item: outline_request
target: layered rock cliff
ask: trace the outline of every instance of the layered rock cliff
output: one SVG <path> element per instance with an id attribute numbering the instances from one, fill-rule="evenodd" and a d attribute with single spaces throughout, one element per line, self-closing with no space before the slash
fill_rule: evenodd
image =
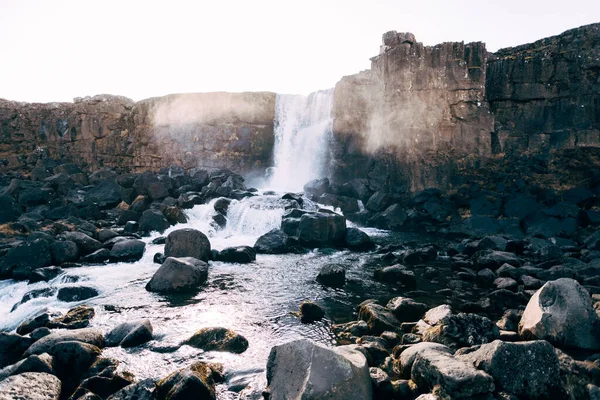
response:
<path id="1" fill-rule="evenodd" d="M 229 168 L 244 172 L 268 168 L 272 154 L 275 93 L 214 93 L 180 94 L 148 99 L 136 103 L 124 97 L 100 95 L 89 98 L 77 99 L 72 103 L 29 104 L 0 100 L 0 155 L 4 169 L 15 169 L 25 162 L 23 155 L 40 148 L 46 149 L 52 157 L 86 164 L 93 169 L 104 166 L 125 167 L 134 170 L 156 169 L 173 164 L 191 168 Z"/>

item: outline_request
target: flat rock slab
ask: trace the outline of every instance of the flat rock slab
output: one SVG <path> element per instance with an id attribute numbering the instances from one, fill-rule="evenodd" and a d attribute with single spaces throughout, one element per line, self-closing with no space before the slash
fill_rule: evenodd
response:
<path id="1" fill-rule="evenodd" d="M 47 400 L 59 400 L 61 389 L 61 381 L 53 375 L 46 373 L 22 373 L 22 374 L 11 376 L 0 382 L 0 399 Z"/>

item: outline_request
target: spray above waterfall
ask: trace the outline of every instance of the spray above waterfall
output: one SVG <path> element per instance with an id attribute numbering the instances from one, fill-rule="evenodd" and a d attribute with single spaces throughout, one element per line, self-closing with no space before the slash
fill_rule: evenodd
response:
<path id="1" fill-rule="evenodd" d="M 293 95 L 276 95 L 275 124 L 274 165 L 269 186 L 273 189 L 284 191 L 300 191 L 305 183 L 312 179 L 319 178 L 325 175 L 328 156 L 329 142 L 331 138 L 333 119 L 331 113 L 333 101 L 333 89 L 313 92 L 309 96 Z"/>

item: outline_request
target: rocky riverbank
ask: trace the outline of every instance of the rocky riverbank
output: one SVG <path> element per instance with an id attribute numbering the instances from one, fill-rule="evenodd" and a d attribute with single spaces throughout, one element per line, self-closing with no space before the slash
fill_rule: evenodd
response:
<path id="1" fill-rule="evenodd" d="M 262 235 L 253 246 L 231 246 L 215 251 L 204 231 L 169 227 L 187 220 L 185 209 L 212 202 L 212 229 L 226 228 L 231 202 L 260 196 L 258 190 L 246 187 L 242 177 L 230 171 L 185 170 L 173 166 L 156 172 L 134 173 L 106 168 L 89 173 L 73 164 L 61 163 L 40 152 L 29 154 L 31 169 L 21 175 L 2 175 L 0 272 L 3 279 L 49 281 L 77 266 L 135 262 L 147 252 L 147 233 L 170 231 L 152 241 L 165 247 L 153 256 L 157 266 L 144 285 L 147 291 L 163 296 L 202 291 L 215 262 L 254 263 L 258 254 L 304 254 L 317 247 L 323 252 L 346 251 L 338 263 L 325 265 L 311 279 L 342 292 L 350 284 L 346 276 L 359 253 L 367 261 L 359 267 L 372 272 L 372 277 L 387 289 L 387 294 L 364 300 L 345 323 L 330 326 L 338 346 L 330 348 L 306 339 L 275 345 L 266 364 L 267 387 L 237 387 L 238 398 L 383 399 L 447 398 L 458 399 L 596 399 L 600 390 L 600 342 L 598 309 L 600 302 L 600 232 L 597 228 L 597 180 L 589 180 L 588 185 L 558 192 L 515 180 L 505 187 L 506 176 L 487 175 L 487 181 L 466 183 L 452 194 L 430 189 L 406 197 L 373 188 L 368 180 L 355 180 L 337 186 L 324 179 L 307 183 L 304 195 L 287 193 L 276 200 L 283 210 L 279 227 Z M 40 298 L 54 296 L 60 301 L 81 303 L 62 315 L 42 313 L 22 322 L 14 332 L 0 332 L 0 396 L 55 399 L 185 399 L 201 393 L 203 398 L 216 398 L 228 372 L 215 363 L 187 358 L 160 379 L 139 380 L 106 353 L 113 348 L 141 349 L 157 337 L 151 319 L 131 319 L 106 330 L 93 327 L 98 310 L 84 303 L 99 295 L 93 285 L 77 284 L 54 293 L 52 288 L 29 291 L 13 309 Z M 177 343 L 153 345 L 155 351 L 172 352 L 183 347 L 242 355 L 252 344 L 244 335 L 222 326 L 205 326 Z M 430 241 L 378 242 L 357 228 L 347 226 L 347 220 L 398 231 L 435 234 Z M 308 325 L 330 317 L 318 298 L 300 303 L 298 317 Z"/>

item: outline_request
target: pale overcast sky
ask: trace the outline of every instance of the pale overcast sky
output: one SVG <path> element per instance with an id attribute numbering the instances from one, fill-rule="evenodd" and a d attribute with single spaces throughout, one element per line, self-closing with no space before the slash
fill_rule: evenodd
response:
<path id="1" fill-rule="evenodd" d="M 413 32 L 418 40 L 429 46 L 445 41 L 485 41 L 489 51 L 534 41 L 582 25 L 600 21 L 600 0 L 508 0 L 498 1 L 430 0 L 416 1 L 366 0 L 362 1 L 306 0 L 299 1 L 271 0 L 154 1 L 146 0 L 0 0 L 0 98 L 23 101 L 71 101 L 73 97 L 106 93 L 123 95 L 137 100 L 170 93 L 216 91 L 269 91 L 306 94 L 315 90 L 331 87 L 342 77 L 370 67 L 369 58 L 378 54 L 382 34 L 389 30 Z"/>

